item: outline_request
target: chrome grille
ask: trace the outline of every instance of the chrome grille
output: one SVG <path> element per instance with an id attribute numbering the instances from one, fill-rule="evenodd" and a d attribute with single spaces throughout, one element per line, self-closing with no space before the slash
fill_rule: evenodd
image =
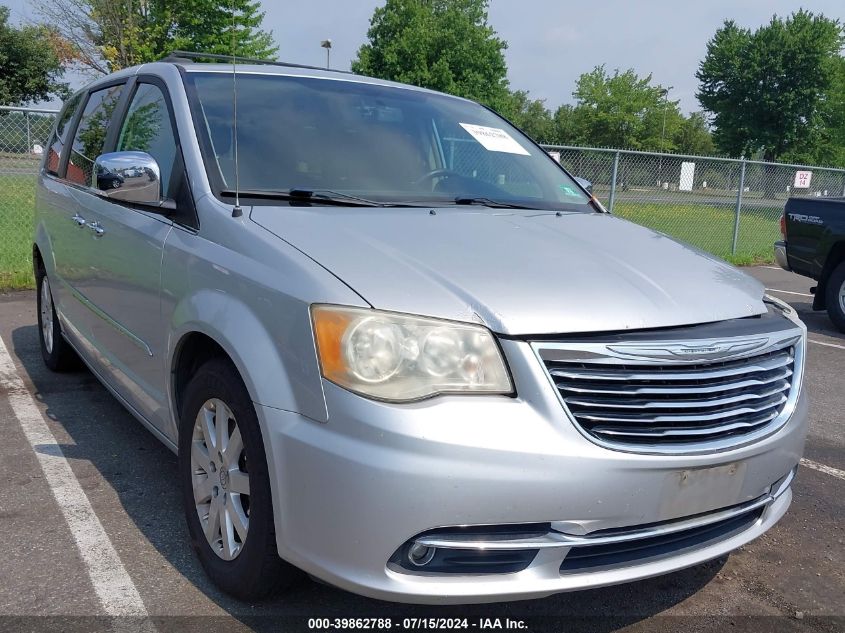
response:
<path id="1" fill-rule="evenodd" d="M 632 449 L 659 446 L 669 451 L 703 443 L 716 443 L 728 447 L 771 430 L 787 417 L 784 413 L 791 401 L 799 360 L 796 356 L 800 339 L 793 334 L 790 338 L 763 339 L 753 353 L 719 355 L 707 347 L 706 357 L 638 358 L 618 343 L 562 344 L 554 345 L 554 353 L 547 353 L 550 344 L 534 344 L 548 373 L 573 421 L 590 437 L 604 444 L 623 445 Z M 666 351 L 683 344 L 665 344 L 650 348 L 640 345 L 633 349 Z"/>

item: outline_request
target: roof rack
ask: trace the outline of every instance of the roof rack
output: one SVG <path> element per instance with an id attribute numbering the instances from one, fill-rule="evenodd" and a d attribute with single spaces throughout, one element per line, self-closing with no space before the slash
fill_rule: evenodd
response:
<path id="1" fill-rule="evenodd" d="M 180 50 L 172 50 L 158 61 L 173 63 L 212 62 L 232 63 L 232 62 L 295 68 L 314 70 L 337 72 L 347 74 L 356 74 L 350 71 L 336 70 L 307 65 L 261 59 L 210 53 L 205 53 Z"/>

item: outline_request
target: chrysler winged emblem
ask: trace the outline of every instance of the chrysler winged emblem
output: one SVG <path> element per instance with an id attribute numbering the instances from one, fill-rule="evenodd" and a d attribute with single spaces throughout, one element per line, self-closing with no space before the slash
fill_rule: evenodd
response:
<path id="1" fill-rule="evenodd" d="M 718 341 L 709 340 L 698 342 L 631 345 L 608 345 L 607 349 L 624 356 L 659 359 L 695 358 L 708 359 L 716 357 L 728 357 L 746 353 L 764 347 L 769 341 L 768 337 L 751 339 L 738 339 Z"/>

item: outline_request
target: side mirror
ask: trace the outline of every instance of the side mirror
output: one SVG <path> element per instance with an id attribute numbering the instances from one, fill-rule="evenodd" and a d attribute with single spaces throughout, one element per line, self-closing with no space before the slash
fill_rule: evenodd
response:
<path id="1" fill-rule="evenodd" d="M 134 151 L 124 151 L 104 154 L 97 157 L 94 167 L 94 187 L 107 197 L 122 201 L 158 205 L 162 200 L 160 169 L 155 159 L 146 152 Z"/>

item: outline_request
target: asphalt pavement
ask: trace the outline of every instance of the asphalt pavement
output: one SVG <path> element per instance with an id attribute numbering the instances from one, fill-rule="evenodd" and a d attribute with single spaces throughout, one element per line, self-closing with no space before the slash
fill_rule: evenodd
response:
<path id="1" fill-rule="evenodd" d="M 176 480 L 176 457 L 147 431 L 85 370 L 59 375 L 46 370 L 39 354 L 34 292 L 18 292 L 0 296 L 0 338 L 9 358 L 5 371 L 0 363 L 0 528 L 5 543 L 0 558 L 0 631 L 87 631 L 96 629 L 160 631 L 311 630 L 317 618 L 393 618 L 391 628 L 435 628 L 409 618 L 468 618 L 469 627 L 480 630 L 515 628 L 531 631 L 724 631 L 845 631 L 845 335 L 834 330 L 824 313 L 812 313 L 811 281 L 769 266 L 747 269 L 780 298 L 794 305 L 810 328 L 805 385 L 811 397 L 810 428 L 803 465 L 795 481 L 793 506 L 772 531 L 727 557 L 662 577 L 603 589 L 556 595 L 545 599 L 488 605 L 438 607 L 398 605 L 360 597 L 306 578 L 285 596 L 257 604 L 243 604 L 219 592 L 207 579 L 189 547 Z M 343 628 L 359 628 L 354 621 Z"/>

